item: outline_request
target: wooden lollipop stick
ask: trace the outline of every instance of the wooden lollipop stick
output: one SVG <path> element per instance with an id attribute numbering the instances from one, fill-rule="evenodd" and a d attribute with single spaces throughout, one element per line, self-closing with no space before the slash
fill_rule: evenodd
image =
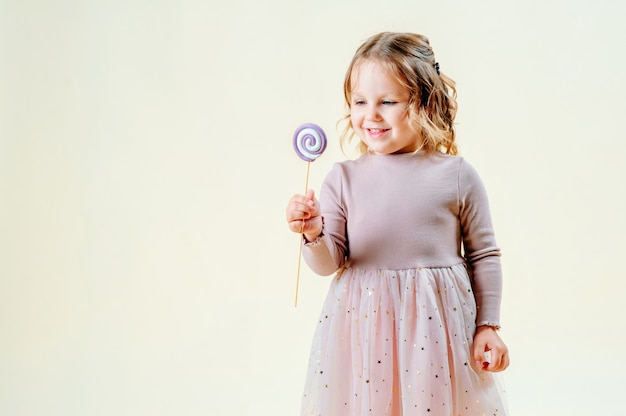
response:
<path id="1" fill-rule="evenodd" d="M 299 247 L 298 264 L 296 281 L 295 298 L 295 302 L 294 307 L 297 307 L 298 298 L 299 282 L 301 265 L 302 247 L 302 241 L 304 230 L 305 225 L 305 221 L 303 218 L 300 234 L 300 242 Z M 308 186 L 310 167 L 310 162 L 307 162 L 307 169 L 304 195 L 306 196 L 308 190 Z"/>

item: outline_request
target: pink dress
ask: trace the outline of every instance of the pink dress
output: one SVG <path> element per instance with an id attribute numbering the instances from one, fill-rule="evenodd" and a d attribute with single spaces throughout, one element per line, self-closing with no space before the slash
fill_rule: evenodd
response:
<path id="1" fill-rule="evenodd" d="M 486 193 L 477 172 L 462 158 L 438 153 L 430 156 L 418 153 L 394 155 L 364 155 L 356 160 L 336 164 L 325 179 L 320 195 L 324 225 L 323 235 L 317 241 L 304 243 L 303 256 L 313 271 L 321 275 L 337 274 L 331 283 L 313 340 L 302 406 L 302 415 L 321 416 L 368 415 L 379 416 L 506 415 L 506 406 L 497 375 L 474 369 L 471 350 L 476 325 L 499 325 L 501 290 L 500 251 L 495 242 Z"/>

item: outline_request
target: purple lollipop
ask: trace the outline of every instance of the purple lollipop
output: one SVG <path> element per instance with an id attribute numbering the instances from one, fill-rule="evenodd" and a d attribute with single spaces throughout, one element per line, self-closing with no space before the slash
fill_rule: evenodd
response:
<path id="1" fill-rule="evenodd" d="M 325 151 L 327 144 L 327 139 L 325 133 L 321 127 L 312 123 L 306 123 L 297 128 L 294 134 L 293 143 L 296 154 L 302 159 L 308 162 L 311 162 L 315 160 Z"/>
<path id="2" fill-rule="evenodd" d="M 327 139 L 325 133 L 321 127 L 312 123 L 307 123 L 298 127 L 294 134 L 293 143 L 296 154 L 302 159 L 307 162 L 307 171 L 305 189 L 305 195 L 307 192 L 309 175 L 310 163 L 317 159 L 325 150 L 327 145 Z M 300 252 L 298 259 L 298 269 L 296 283 L 295 306 L 297 306 L 301 256 L 302 252 L 302 244 L 299 244 Z M 304 220 L 302 220 L 302 225 L 301 234 L 304 229 Z"/>

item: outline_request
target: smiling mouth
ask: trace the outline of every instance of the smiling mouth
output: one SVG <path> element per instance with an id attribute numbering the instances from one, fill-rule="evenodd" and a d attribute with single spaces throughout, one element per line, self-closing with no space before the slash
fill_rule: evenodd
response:
<path id="1" fill-rule="evenodd" d="M 388 131 L 391 129 L 384 129 L 376 128 L 378 129 L 367 128 L 366 130 L 372 138 L 373 137 L 379 137 L 383 135 Z"/>

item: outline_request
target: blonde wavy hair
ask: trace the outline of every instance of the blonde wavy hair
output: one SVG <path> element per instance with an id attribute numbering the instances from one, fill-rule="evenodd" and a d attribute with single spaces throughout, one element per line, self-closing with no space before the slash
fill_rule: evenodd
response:
<path id="1" fill-rule="evenodd" d="M 419 149 L 431 153 L 438 151 L 452 155 L 458 154 L 455 138 L 454 121 L 457 109 L 455 82 L 440 71 L 428 38 L 420 34 L 383 32 L 370 37 L 358 48 L 347 70 L 344 82 L 344 95 L 348 113 L 339 121 L 346 123 L 340 138 L 341 149 L 345 152 L 346 146 L 352 143 L 355 133 L 350 119 L 353 70 L 364 62 L 375 62 L 381 65 L 384 70 L 409 92 L 408 113 L 410 123 L 418 134 L 421 141 Z M 360 139 L 357 148 L 359 154 L 367 153 L 368 148 Z"/>

